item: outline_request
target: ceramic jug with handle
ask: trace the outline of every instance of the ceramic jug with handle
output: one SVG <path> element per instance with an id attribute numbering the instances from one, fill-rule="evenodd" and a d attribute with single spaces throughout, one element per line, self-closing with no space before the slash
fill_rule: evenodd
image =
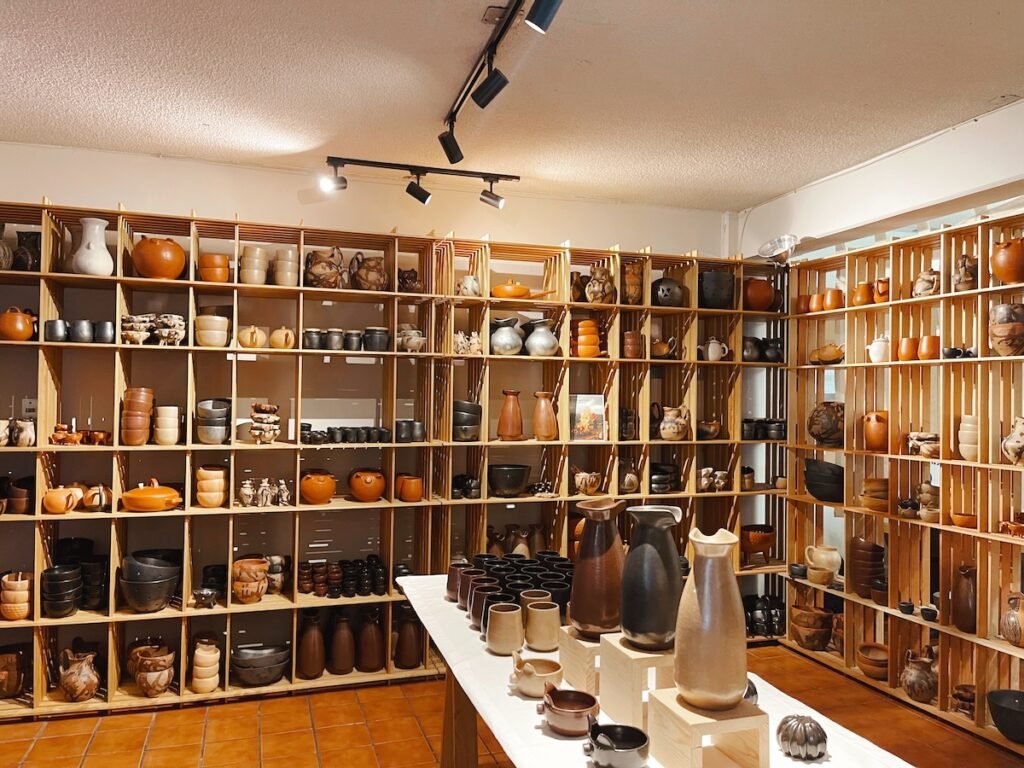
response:
<path id="1" fill-rule="evenodd" d="M 842 558 L 837 548 L 833 546 L 822 545 L 820 546 L 808 545 L 805 549 L 805 563 L 810 566 L 829 570 L 834 573 L 838 573 L 842 562 Z"/>
<path id="2" fill-rule="evenodd" d="M 690 433 L 691 425 L 691 417 L 690 410 L 684 403 L 677 407 L 664 407 L 658 430 L 661 439 L 675 441 L 686 439 Z"/>
<path id="3" fill-rule="evenodd" d="M 729 354 L 729 347 L 724 343 L 718 340 L 716 337 L 712 336 L 702 345 L 698 345 L 698 349 L 702 352 L 706 360 L 712 362 L 716 362 L 722 359 Z"/>
<path id="4" fill-rule="evenodd" d="M 879 336 L 866 347 L 866 351 L 871 362 L 875 363 L 888 362 L 890 358 L 891 346 L 890 339 L 886 336 Z"/>

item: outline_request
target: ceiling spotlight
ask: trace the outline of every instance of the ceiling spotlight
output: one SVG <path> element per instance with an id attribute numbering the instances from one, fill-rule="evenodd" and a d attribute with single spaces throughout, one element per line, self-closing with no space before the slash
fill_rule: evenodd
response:
<path id="1" fill-rule="evenodd" d="M 417 174 L 415 181 L 410 181 L 406 188 L 406 192 L 415 199 L 424 205 L 429 203 L 432 195 L 419 184 L 420 176 Z"/>
<path id="2" fill-rule="evenodd" d="M 501 210 L 505 203 L 505 198 L 493 192 L 493 182 L 489 182 L 489 189 L 482 190 L 480 194 L 480 201 L 498 209 Z"/>
<path id="3" fill-rule="evenodd" d="M 454 134 L 454 121 L 449 121 L 447 130 L 439 135 L 438 139 L 450 164 L 456 164 L 460 162 L 464 156 Z"/>
<path id="4" fill-rule="evenodd" d="M 323 175 L 319 176 L 319 185 L 321 190 L 325 193 L 330 193 L 347 189 L 348 182 L 345 177 L 339 175 L 337 167 L 333 167 L 333 176 Z"/>
<path id="5" fill-rule="evenodd" d="M 541 34 L 545 34 L 548 30 L 559 10 L 562 0 L 534 0 L 533 4 L 524 22 L 530 27 Z"/>
<path id="6" fill-rule="evenodd" d="M 480 108 L 485 108 L 501 91 L 509 82 L 507 78 L 499 69 L 493 68 L 493 52 L 488 52 L 487 63 L 488 74 L 478 87 L 472 92 L 471 97 Z"/>

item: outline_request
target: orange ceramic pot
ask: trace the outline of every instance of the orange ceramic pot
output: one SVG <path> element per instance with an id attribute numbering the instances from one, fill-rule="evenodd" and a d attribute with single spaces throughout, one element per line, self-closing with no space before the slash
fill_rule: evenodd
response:
<path id="1" fill-rule="evenodd" d="M 813 313 L 823 311 L 824 307 L 824 294 L 817 293 L 819 294 L 812 294 L 809 298 L 808 310 Z"/>
<path id="2" fill-rule="evenodd" d="M 300 481 L 300 494 L 304 502 L 311 504 L 325 504 L 329 503 L 336 491 L 337 482 L 334 476 L 326 470 L 320 469 L 311 469 L 304 473 Z"/>
<path id="3" fill-rule="evenodd" d="M 919 359 L 919 351 L 920 339 L 907 337 L 900 340 L 898 351 L 898 359 L 901 361 L 911 361 Z"/>
<path id="4" fill-rule="evenodd" d="M 823 302 L 823 306 L 825 310 L 834 310 L 842 308 L 845 306 L 844 294 L 841 290 L 833 288 L 825 291 Z"/>
<path id="5" fill-rule="evenodd" d="M 229 255 L 217 253 L 200 254 L 198 264 L 201 269 L 212 268 L 222 268 L 227 269 L 229 265 Z"/>
<path id="6" fill-rule="evenodd" d="M 873 297 L 874 303 L 884 303 L 889 301 L 890 295 L 890 282 L 888 278 L 882 278 L 874 281 L 873 288 Z"/>
<path id="7" fill-rule="evenodd" d="M 217 283 L 227 282 L 229 277 L 229 271 L 227 267 L 200 267 L 199 272 L 200 280 L 208 282 L 219 282 Z"/>
<path id="8" fill-rule="evenodd" d="M 1024 282 L 1024 238 L 1017 238 L 1004 242 L 994 244 L 991 261 L 992 273 L 1003 283 L 1017 283 Z"/>
<path id="9" fill-rule="evenodd" d="M 25 341 L 32 338 L 34 331 L 34 320 L 31 314 L 16 307 L 10 307 L 0 314 L 0 339 L 14 341 Z"/>
<path id="10" fill-rule="evenodd" d="M 873 411 L 865 414 L 864 419 L 865 446 L 867 451 L 882 452 L 888 452 L 888 411 Z"/>
<path id="11" fill-rule="evenodd" d="M 422 478 L 418 476 L 406 475 L 403 479 L 400 489 L 398 493 L 400 500 L 405 502 L 414 503 L 421 501 L 423 497 L 423 483 Z"/>
<path id="12" fill-rule="evenodd" d="M 808 295 L 797 295 L 794 305 L 794 314 L 805 314 L 810 311 L 810 303 L 811 297 Z"/>
<path id="13" fill-rule="evenodd" d="M 578 356 L 584 358 L 590 358 L 599 356 L 600 352 L 600 347 L 596 345 L 579 345 L 577 349 L 578 351 Z"/>
<path id="14" fill-rule="evenodd" d="M 775 303 L 776 293 L 774 286 L 766 280 L 753 278 L 749 278 L 744 281 L 744 309 L 752 311 L 766 311 Z"/>
<path id="15" fill-rule="evenodd" d="M 861 282 L 856 288 L 851 298 L 851 304 L 854 306 L 864 306 L 874 303 L 874 294 L 872 282 Z"/>
<path id="16" fill-rule="evenodd" d="M 934 360 L 941 358 L 941 341 L 939 336 L 935 335 L 921 337 L 918 349 L 918 358 L 922 360 Z"/>
<path id="17" fill-rule="evenodd" d="M 151 238 L 143 236 L 132 250 L 132 261 L 136 272 L 142 277 L 160 279 L 177 279 L 182 273 L 185 267 L 186 257 L 185 251 L 174 240 L 159 238 Z"/>
<path id="18" fill-rule="evenodd" d="M 379 470 L 365 469 L 352 470 L 349 476 L 349 489 L 354 498 L 363 502 L 376 502 L 383 496 L 386 486 L 383 474 Z M 406 478 L 406 484 L 410 478 Z"/>

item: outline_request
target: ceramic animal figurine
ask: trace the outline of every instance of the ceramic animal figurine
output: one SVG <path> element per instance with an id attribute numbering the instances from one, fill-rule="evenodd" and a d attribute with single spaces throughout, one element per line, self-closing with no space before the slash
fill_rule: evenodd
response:
<path id="1" fill-rule="evenodd" d="M 941 282 L 939 273 L 935 270 L 925 270 L 918 274 L 913 284 L 912 291 L 912 297 L 921 297 L 933 295 L 939 292 Z"/>
<path id="2" fill-rule="evenodd" d="M 624 294 L 623 298 L 626 304 L 635 306 L 642 304 L 643 294 L 643 276 L 644 266 L 643 262 L 636 261 L 624 264 Z"/>
<path id="3" fill-rule="evenodd" d="M 455 354 L 461 356 L 469 354 L 469 337 L 461 330 L 455 332 L 453 339 L 453 345 Z"/>
<path id="4" fill-rule="evenodd" d="M 726 470 L 718 470 L 713 472 L 713 483 L 715 491 L 723 491 L 728 489 L 730 484 L 730 473 Z"/>
<path id="5" fill-rule="evenodd" d="M 585 289 L 587 301 L 591 303 L 614 303 L 616 299 L 616 288 L 609 268 L 595 265 L 591 269 L 591 278 Z"/>
<path id="6" fill-rule="evenodd" d="M 245 507 L 252 506 L 256 497 L 256 493 L 251 479 L 244 479 L 239 490 L 239 500 L 242 506 Z"/>
<path id="7" fill-rule="evenodd" d="M 291 502 L 291 493 L 288 487 L 287 482 L 283 479 L 278 479 L 277 492 L 277 504 L 281 506 L 289 506 Z"/>
<path id="8" fill-rule="evenodd" d="M 312 251 L 305 256 L 305 267 L 304 284 L 309 287 L 333 289 L 347 288 L 349 284 L 349 273 L 343 270 L 343 254 L 340 248 L 335 248 L 330 251 Z"/>
<path id="9" fill-rule="evenodd" d="M 352 286 L 361 290 L 386 291 L 389 285 L 389 280 L 385 268 L 383 256 L 375 256 L 367 257 L 360 251 L 355 254 L 349 264 L 350 281 Z"/>
<path id="10" fill-rule="evenodd" d="M 957 267 L 953 275 L 953 290 L 956 292 L 974 290 L 978 287 L 978 259 L 968 254 L 964 253 L 957 259 Z"/>
<path id="11" fill-rule="evenodd" d="M 699 469 L 698 482 L 698 490 L 704 492 L 712 490 L 714 486 L 714 469 L 711 467 L 707 467 Z"/>
<path id="12" fill-rule="evenodd" d="M 479 332 L 474 331 L 470 333 L 469 342 L 469 354 L 474 355 L 483 355 L 483 344 Z"/>
<path id="13" fill-rule="evenodd" d="M 1017 417 L 1014 420 L 1010 433 L 1002 440 L 1000 444 L 1003 455 L 1011 464 L 1018 465 L 1024 464 L 1024 417 Z"/>
<path id="14" fill-rule="evenodd" d="M 417 269 L 410 269 L 406 270 L 398 269 L 398 289 L 400 292 L 413 293 L 423 293 L 423 283 L 419 278 Z"/>
<path id="15" fill-rule="evenodd" d="M 256 506 L 261 507 L 271 506 L 273 499 L 273 493 L 268 478 L 263 478 L 260 482 L 259 487 L 256 492 Z"/>

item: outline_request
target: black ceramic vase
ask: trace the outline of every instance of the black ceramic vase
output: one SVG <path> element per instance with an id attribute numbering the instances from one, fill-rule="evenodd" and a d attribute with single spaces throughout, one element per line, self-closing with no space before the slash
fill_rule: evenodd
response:
<path id="1" fill-rule="evenodd" d="M 678 551 L 671 529 L 681 521 L 682 513 L 677 506 L 646 505 L 626 508 L 635 521 L 630 540 L 630 546 L 623 573 L 621 600 L 621 629 L 630 644 L 645 650 L 663 650 L 674 646 L 677 613 L 682 590 L 682 576 Z"/>
<path id="2" fill-rule="evenodd" d="M 652 285 L 652 296 L 653 302 L 656 306 L 673 307 L 682 307 L 684 299 L 683 287 L 675 280 L 666 276 L 654 281 Z"/>
<path id="3" fill-rule="evenodd" d="M 721 309 L 731 309 L 734 304 L 734 286 L 735 280 L 732 273 L 728 271 L 708 271 L 699 273 L 700 292 L 699 304 L 700 308 Z"/>

